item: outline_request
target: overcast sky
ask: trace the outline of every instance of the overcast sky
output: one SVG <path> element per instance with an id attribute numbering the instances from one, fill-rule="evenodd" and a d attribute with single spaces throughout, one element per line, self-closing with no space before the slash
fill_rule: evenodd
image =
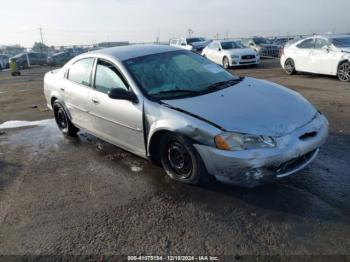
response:
<path id="1" fill-rule="evenodd" d="M 0 44 L 20 44 L 28 47 L 32 46 L 34 41 L 40 41 L 39 26 L 43 28 L 44 42 L 49 45 L 91 44 L 103 41 L 120 41 L 143 42 L 155 41 L 158 31 L 161 41 L 167 41 L 172 37 L 186 36 L 189 28 L 193 30 L 195 35 L 211 38 L 218 33 L 220 37 L 233 37 L 259 35 L 280 35 L 337 32 L 350 32 L 350 0 L 331 0 L 327 1 L 315 0 L 208 0 L 18 0 L 14 1 L 0 0 Z"/>

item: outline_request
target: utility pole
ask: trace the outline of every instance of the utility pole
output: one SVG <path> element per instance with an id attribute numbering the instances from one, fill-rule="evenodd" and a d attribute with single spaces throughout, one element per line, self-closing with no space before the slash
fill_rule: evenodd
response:
<path id="1" fill-rule="evenodd" d="M 41 48 L 40 49 L 42 55 L 43 51 L 44 50 L 42 50 L 44 46 L 43 35 L 41 26 L 40 25 L 39 29 L 41 41 Z"/>
<path id="2" fill-rule="evenodd" d="M 156 42 L 154 43 L 159 44 L 160 40 L 160 33 L 158 28 L 157 31 Z"/>

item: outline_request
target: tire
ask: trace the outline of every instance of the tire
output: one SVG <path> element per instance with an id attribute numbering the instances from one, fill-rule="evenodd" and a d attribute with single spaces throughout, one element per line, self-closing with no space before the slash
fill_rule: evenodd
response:
<path id="1" fill-rule="evenodd" d="M 342 62 L 338 67 L 337 76 L 340 81 L 345 82 L 350 82 L 350 62 Z"/>
<path id="2" fill-rule="evenodd" d="M 290 58 L 285 61 L 284 69 L 285 67 L 285 72 L 289 75 L 294 75 L 296 73 L 294 60 Z"/>
<path id="3" fill-rule="evenodd" d="M 170 133 L 162 136 L 160 142 L 160 157 L 161 163 L 168 176 L 174 180 L 184 183 L 196 185 L 200 183 L 207 183 L 209 180 L 209 176 L 206 170 L 203 162 L 200 156 L 190 141 L 186 138 L 176 134 Z"/>
<path id="4" fill-rule="evenodd" d="M 225 56 L 223 59 L 223 66 L 225 69 L 229 69 L 230 68 L 229 59 Z"/>
<path id="5" fill-rule="evenodd" d="M 79 130 L 78 128 L 74 126 L 72 122 L 70 120 L 63 106 L 57 101 L 56 100 L 53 104 L 53 110 L 56 122 L 58 127 L 65 136 L 67 136 L 76 137 Z"/>

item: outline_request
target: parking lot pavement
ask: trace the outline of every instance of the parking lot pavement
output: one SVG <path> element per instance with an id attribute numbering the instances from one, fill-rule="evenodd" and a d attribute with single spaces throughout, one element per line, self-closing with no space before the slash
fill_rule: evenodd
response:
<path id="1" fill-rule="evenodd" d="M 21 127 L 0 130 L 0 254 L 171 254 L 185 255 L 191 254 L 241 255 L 248 254 L 336 254 L 341 255 L 350 254 L 350 156 L 348 149 L 350 142 L 350 85 L 328 77 L 308 75 L 285 76 L 276 62 L 264 60 L 263 65 L 255 69 L 232 69 L 237 74 L 254 76 L 283 84 L 300 92 L 326 114 L 331 124 L 330 138 L 315 161 L 302 172 L 277 183 L 254 189 L 244 189 L 216 183 L 205 187 L 196 187 L 176 183 L 167 178 L 161 168 L 152 165 L 141 159 L 85 133 L 80 133 L 77 139 L 67 139 L 60 134 L 53 120 L 38 121 L 32 126 L 27 122 Z M 52 118 L 51 113 L 46 111 L 42 93 L 42 76 L 47 68 L 36 68 L 24 72 L 25 77 L 13 78 L 1 74 L 0 87 L 0 123 L 10 120 L 36 120 Z"/>

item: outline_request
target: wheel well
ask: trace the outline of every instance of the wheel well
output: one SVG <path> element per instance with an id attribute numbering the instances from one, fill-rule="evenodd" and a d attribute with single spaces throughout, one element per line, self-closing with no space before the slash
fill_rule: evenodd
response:
<path id="1" fill-rule="evenodd" d="M 160 141 L 162 136 L 166 134 L 175 134 L 180 135 L 192 143 L 196 142 L 192 139 L 192 138 L 182 134 L 167 130 L 159 130 L 154 133 L 151 138 L 149 148 L 149 154 L 151 162 L 157 165 L 161 165 L 159 150 L 160 146 Z"/>
<path id="2" fill-rule="evenodd" d="M 54 102 L 58 99 L 56 97 L 52 97 L 51 100 L 51 104 L 53 107 Z"/>
<path id="3" fill-rule="evenodd" d="M 289 60 L 293 61 L 294 64 L 294 60 L 292 58 L 288 57 L 289 58 L 285 59 L 285 63 Z"/>
<path id="4" fill-rule="evenodd" d="M 152 135 L 149 146 L 149 153 L 152 163 L 159 165 L 161 165 L 160 158 L 160 154 L 159 150 L 160 144 L 160 140 L 163 135 L 173 132 L 166 130 L 159 130 Z"/>
<path id="5" fill-rule="evenodd" d="M 345 59 L 343 60 L 338 63 L 337 70 L 338 70 L 340 65 L 347 62 L 350 62 L 348 59 Z"/>

